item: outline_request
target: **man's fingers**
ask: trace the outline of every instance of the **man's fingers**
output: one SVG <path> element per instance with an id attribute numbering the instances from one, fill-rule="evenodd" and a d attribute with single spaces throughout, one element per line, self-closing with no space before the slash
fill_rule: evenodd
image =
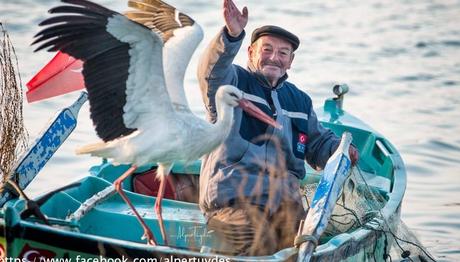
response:
<path id="1" fill-rule="evenodd" d="M 233 10 L 238 10 L 239 11 L 235 4 L 232 0 L 228 0 L 230 8 Z"/>
<path id="2" fill-rule="evenodd" d="M 228 16 L 233 16 L 240 15 L 240 13 L 239 11 L 234 4 L 233 1 L 229 0 L 224 0 L 223 7 L 224 12 L 227 11 L 227 13 L 226 14 L 230 15 Z"/>
<path id="3" fill-rule="evenodd" d="M 230 35 L 234 37 L 238 36 L 244 29 L 247 23 L 248 19 L 248 10 L 246 6 L 240 11 L 235 4 L 233 0 L 223 0 L 223 14 L 226 26 Z"/>
<path id="4" fill-rule="evenodd" d="M 248 18 L 248 8 L 245 6 L 242 11 L 243 12 L 242 16 L 243 14 L 243 17 Z"/>

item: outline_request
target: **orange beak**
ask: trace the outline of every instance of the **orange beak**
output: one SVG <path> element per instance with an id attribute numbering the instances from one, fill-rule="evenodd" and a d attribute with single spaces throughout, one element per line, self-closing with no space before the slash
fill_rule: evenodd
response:
<path id="1" fill-rule="evenodd" d="M 239 100 L 239 107 L 240 107 L 247 113 L 253 117 L 254 117 L 265 123 L 274 127 L 275 128 L 281 129 L 283 127 L 278 123 L 271 117 L 264 112 L 247 99 L 243 98 Z"/>

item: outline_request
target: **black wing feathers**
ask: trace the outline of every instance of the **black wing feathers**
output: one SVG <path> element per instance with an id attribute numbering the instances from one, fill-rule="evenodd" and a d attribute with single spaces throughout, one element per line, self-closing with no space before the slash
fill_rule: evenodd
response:
<path id="1" fill-rule="evenodd" d="M 93 2 L 88 1 L 84 0 L 60 0 L 64 3 L 72 4 L 77 5 L 83 6 L 89 10 L 92 10 L 99 14 L 101 14 L 106 16 L 110 16 L 114 14 L 116 14 L 118 13 Z"/>
<path id="2" fill-rule="evenodd" d="M 39 23 L 39 26 L 43 26 L 51 24 L 66 23 L 72 23 L 73 25 L 84 24 L 97 24 L 99 20 L 99 19 L 91 17 L 84 17 L 80 15 L 67 15 L 65 16 L 58 16 L 49 18 Z"/>
<path id="3" fill-rule="evenodd" d="M 130 56 L 129 55 L 130 44 L 122 42 L 105 30 L 110 18 L 120 14 L 94 3 L 84 0 L 62 0 L 62 2 L 70 4 L 53 8 L 49 12 L 58 15 L 43 21 L 40 25 L 48 26 L 36 35 L 35 43 L 41 44 L 36 51 L 46 48 L 50 51 L 61 51 L 83 61 L 83 73 L 90 103 L 90 113 L 98 136 L 106 142 L 131 133 L 136 130 L 128 128 L 123 123 L 123 108 L 126 102 L 126 84 L 128 77 Z"/>

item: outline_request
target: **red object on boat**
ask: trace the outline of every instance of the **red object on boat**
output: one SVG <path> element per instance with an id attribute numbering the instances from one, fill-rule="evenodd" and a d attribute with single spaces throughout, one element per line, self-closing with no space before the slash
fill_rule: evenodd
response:
<path id="1" fill-rule="evenodd" d="M 54 58 L 31 79 L 27 84 L 28 90 L 26 94 L 27 100 L 29 103 L 60 95 L 85 88 L 84 79 L 82 74 L 83 62 L 59 51 Z"/>

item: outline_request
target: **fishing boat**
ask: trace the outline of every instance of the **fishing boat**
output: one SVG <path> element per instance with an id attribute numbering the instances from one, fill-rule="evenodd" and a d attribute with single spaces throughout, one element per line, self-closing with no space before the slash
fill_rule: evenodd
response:
<path id="1" fill-rule="evenodd" d="M 192 193 L 189 197 L 180 197 L 175 186 L 169 187 L 163 206 L 163 217 L 167 231 L 168 245 L 164 245 L 153 208 L 157 184 L 145 183 L 147 176 L 151 182 L 156 168 L 154 164 L 141 167 L 123 186 L 127 194 L 154 233 L 158 246 L 147 245 L 140 237 L 143 232 L 132 212 L 120 197 L 111 193 L 112 182 L 128 169 L 128 165 L 115 165 L 102 158 L 101 164 L 91 167 L 87 176 L 79 181 L 51 191 L 34 199 L 19 197 L 13 188 L 5 189 L 0 198 L 0 250 L 3 257 L 27 259 L 21 261 L 34 261 L 38 258 L 67 258 L 71 261 L 258 261 L 282 261 L 298 259 L 299 247 L 294 245 L 270 255 L 257 257 L 232 256 L 214 251 L 220 239 L 207 229 L 206 222 L 196 202 L 198 197 Z M 333 88 L 336 97 L 325 100 L 324 106 L 315 110 L 321 123 L 339 136 L 346 131 L 352 134 L 354 144 L 360 151 L 359 171 L 360 179 L 354 186 L 355 192 L 365 189 L 379 200 L 372 204 L 373 198 L 363 199 L 376 208 L 356 224 L 343 232 L 332 234 L 322 234 L 312 255 L 311 261 L 384 261 L 390 249 L 392 238 L 390 232 L 397 230 L 400 219 L 401 206 L 406 186 L 406 171 L 400 155 L 393 145 L 384 137 L 360 120 L 342 109 L 344 94 L 349 90 L 347 85 L 337 85 Z M 26 187 L 75 127 L 78 110 L 86 99 L 84 92 L 76 103 L 62 111 L 42 134 L 17 166 L 14 179 L 22 190 Z M 190 163 L 176 163 L 172 171 L 175 177 L 186 177 L 191 181 L 197 181 L 200 171 L 200 161 Z M 322 172 L 307 168 L 307 173 L 301 184 L 305 187 L 317 184 L 321 180 Z"/>

